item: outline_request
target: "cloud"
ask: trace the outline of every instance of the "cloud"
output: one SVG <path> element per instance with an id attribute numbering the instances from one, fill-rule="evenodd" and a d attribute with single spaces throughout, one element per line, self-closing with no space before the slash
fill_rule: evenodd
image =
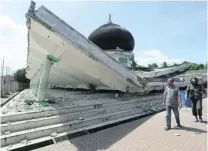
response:
<path id="1" fill-rule="evenodd" d="M 138 63 L 140 65 L 145 65 L 145 66 L 152 63 L 158 63 L 156 64 L 161 65 L 164 61 L 168 63 L 170 65 L 174 64 L 175 63 L 181 63 L 185 60 L 178 58 L 179 59 L 170 58 L 159 50 L 144 50 L 146 51 L 141 51 L 137 53 L 135 53 L 135 59 Z"/>
<path id="2" fill-rule="evenodd" d="M 4 59 L 5 65 L 5 66 L 9 66 L 13 71 L 18 69 L 21 68 L 26 67 L 27 47 L 27 30 L 26 25 L 23 25 L 16 23 L 8 16 L 0 13 L 0 58 L 3 59 Z"/>

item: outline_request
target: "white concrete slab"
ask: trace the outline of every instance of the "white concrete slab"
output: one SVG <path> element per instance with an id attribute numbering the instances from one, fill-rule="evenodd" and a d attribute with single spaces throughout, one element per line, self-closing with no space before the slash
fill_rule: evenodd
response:
<path id="1" fill-rule="evenodd" d="M 58 85 L 69 85 L 76 88 L 77 87 L 85 85 L 87 87 L 91 84 L 97 86 L 104 86 L 109 88 L 126 92 L 128 86 L 130 92 L 139 92 L 143 90 L 144 84 L 141 78 L 140 78 L 133 72 L 123 66 L 94 44 L 51 12 L 43 6 L 35 11 L 29 11 L 26 15 L 28 19 L 29 33 L 29 47 L 27 63 L 28 67 L 26 77 L 32 80 L 34 77 L 34 75 L 41 71 L 43 61 L 46 55 L 52 55 L 60 59 L 60 62 L 52 64 L 50 75 L 49 78 L 49 82 Z"/>

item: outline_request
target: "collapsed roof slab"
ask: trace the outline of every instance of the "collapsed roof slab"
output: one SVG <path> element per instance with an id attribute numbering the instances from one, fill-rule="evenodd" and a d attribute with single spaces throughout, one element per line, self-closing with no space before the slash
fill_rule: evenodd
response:
<path id="1" fill-rule="evenodd" d="M 35 3 L 31 1 L 31 6 L 28 11 L 26 15 L 27 19 L 28 33 L 28 47 L 27 70 L 26 77 L 32 80 L 38 72 L 41 72 L 42 67 L 44 58 L 49 55 L 53 56 L 61 61 L 54 63 L 51 67 L 49 77 L 49 83 L 60 85 L 73 85 L 75 86 L 84 85 L 105 86 L 115 90 L 119 90 L 123 92 L 129 91 L 130 92 L 140 92 L 144 90 L 145 85 L 144 81 L 133 72 L 129 70 L 120 64 L 116 61 L 85 37 L 66 23 L 43 6 L 36 10 L 34 10 Z"/>
<path id="2" fill-rule="evenodd" d="M 154 71 L 145 72 L 143 71 L 136 71 L 137 75 L 141 77 L 149 78 L 153 78 L 162 76 L 174 73 L 183 69 L 189 64 L 191 63 L 187 62 L 183 62 L 183 63 L 177 66 L 170 67 L 157 69 L 154 69 Z"/>

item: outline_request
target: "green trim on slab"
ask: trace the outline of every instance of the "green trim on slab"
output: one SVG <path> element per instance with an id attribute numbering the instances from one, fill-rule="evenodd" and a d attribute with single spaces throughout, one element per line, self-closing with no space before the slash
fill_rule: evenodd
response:
<path id="1" fill-rule="evenodd" d="M 60 61 L 61 60 L 51 55 L 48 55 L 48 59 L 51 61 L 56 63 Z"/>
<path id="2" fill-rule="evenodd" d="M 51 105 L 46 102 L 36 102 L 32 104 L 32 107 L 47 107 Z"/>

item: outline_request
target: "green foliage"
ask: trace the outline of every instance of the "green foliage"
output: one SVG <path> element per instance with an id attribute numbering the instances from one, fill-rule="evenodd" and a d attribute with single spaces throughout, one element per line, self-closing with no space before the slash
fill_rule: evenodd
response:
<path id="1" fill-rule="evenodd" d="M 191 65 L 189 69 L 192 70 L 198 70 L 199 69 L 197 64 L 195 63 L 191 64 Z"/>
<path id="2" fill-rule="evenodd" d="M 176 66 L 180 65 L 174 62 L 175 63 L 172 65 Z"/>
<path id="3" fill-rule="evenodd" d="M 204 69 L 204 65 L 202 64 L 198 64 L 195 63 L 191 64 L 190 70 L 195 70 Z"/>
<path id="4" fill-rule="evenodd" d="M 200 64 L 198 65 L 199 69 L 204 69 L 205 65 L 204 67 L 204 64 Z"/>
<path id="5" fill-rule="evenodd" d="M 185 67 L 183 71 L 188 71 L 195 70 L 206 69 L 206 64 L 204 65 L 205 64 L 200 64 L 192 63 L 190 64 L 189 64 Z"/>
<path id="6" fill-rule="evenodd" d="M 153 68 L 158 68 L 158 65 L 155 63 L 151 63 L 153 64 L 149 64 L 148 67 Z"/>
<path id="7" fill-rule="evenodd" d="M 208 67 L 207 65 L 208 63 L 207 61 L 205 64 L 199 64 L 193 63 L 187 64 L 185 68 L 180 71 L 184 72 L 194 70 L 196 70 L 207 69 Z M 155 63 L 151 63 L 153 64 L 148 64 L 148 67 L 151 68 L 158 68 L 158 65 Z M 161 65 L 162 68 L 167 68 L 168 66 L 167 62 L 164 61 Z M 174 63 L 173 66 L 177 66 L 180 64 Z M 142 67 L 141 65 L 140 67 Z"/>
<path id="8" fill-rule="evenodd" d="M 155 63 L 153 63 L 152 66 L 152 68 L 158 68 L 158 65 Z"/>
<path id="9" fill-rule="evenodd" d="M 132 66 L 134 69 L 137 65 L 136 61 L 133 59 L 132 62 Z"/>
<path id="10" fill-rule="evenodd" d="M 168 66 L 166 62 L 164 61 L 162 64 L 163 69 L 164 68 L 167 68 Z"/>
<path id="11" fill-rule="evenodd" d="M 30 81 L 25 77 L 26 73 L 26 68 L 22 68 L 22 69 L 17 70 L 15 74 L 14 72 L 14 78 L 19 82 L 25 83 L 29 83 Z"/>
<path id="12" fill-rule="evenodd" d="M 192 64 L 187 64 L 185 68 L 183 69 L 186 71 L 190 69 L 191 65 Z"/>

